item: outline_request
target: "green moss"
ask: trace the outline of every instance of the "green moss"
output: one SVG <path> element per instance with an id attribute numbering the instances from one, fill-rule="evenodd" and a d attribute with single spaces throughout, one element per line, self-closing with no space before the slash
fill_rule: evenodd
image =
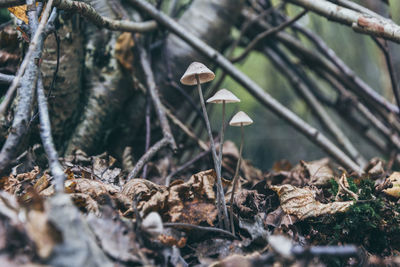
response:
<path id="1" fill-rule="evenodd" d="M 329 245 L 352 244 L 362 246 L 367 249 L 370 253 L 385 256 L 391 253 L 390 249 L 396 250 L 400 249 L 400 207 L 382 195 L 375 195 L 374 190 L 374 181 L 367 179 L 358 180 L 352 178 L 348 178 L 350 190 L 358 194 L 359 199 L 347 212 L 323 217 L 299 223 L 301 229 L 305 235 L 310 237 L 309 242 L 314 245 Z M 338 189 L 338 184 L 332 179 L 330 188 L 328 191 L 333 202 Z M 337 263 L 337 259 L 326 259 L 326 263 L 331 266 L 339 266 L 344 263 Z"/>

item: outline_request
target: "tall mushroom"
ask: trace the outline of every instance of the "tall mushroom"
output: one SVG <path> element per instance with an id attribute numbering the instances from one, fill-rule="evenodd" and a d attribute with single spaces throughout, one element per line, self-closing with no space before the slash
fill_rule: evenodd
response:
<path id="1" fill-rule="evenodd" d="M 228 103 L 235 103 L 240 102 L 240 99 L 237 97 L 230 91 L 226 89 L 222 89 L 217 92 L 210 98 L 205 102 L 210 103 L 222 104 L 222 123 L 220 133 L 220 145 L 218 159 L 219 157 L 219 162 L 221 170 L 222 170 L 222 161 L 223 145 L 224 141 L 225 123 L 225 104 Z"/>
<path id="2" fill-rule="evenodd" d="M 206 124 L 207 130 L 210 140 L 212 155 L 214 163 L 214 167 L 216 172 L 217 178 L 217 200 L 218 216 L 220 224 L 223 220 L 223 225 L 225 229 L 229 229 L 229 222 L 223 189 L 222 185 L 221 176 L 221 170 L 220 166 L 216 152 L 214 141 L 208 116 L 204 101 L 203 92 L 202 94 L 201 84 L 211 81 L 215 78 L 215 74 L 210 70 L 203 64 L 198 62 L 192 62 L 189 66 L 184 74 L 180 80 L 182 84 L 187 85 L 197 85 L 199 95 L 202 108 L 203 114 Z"/>
<path id="3" fill-rule="evenodd" d="M 241 140 L 239 152 L 239 156 L 233 180 L 233 184 L 230 203 L 230 222 L 231 226 L 232 234 L 235 234 L 235 232 L 233 220 L 233 210 L 234 194 L 237 186 L 241 161 L 244 141 L 244 130 L 243 126 L 249 125 L 253 123 L 253 121 L 247 114 L 242 111 L 239 111 L 231 120 L 229 124 L 232 126 L 240 126 L 241 128 Z"/>

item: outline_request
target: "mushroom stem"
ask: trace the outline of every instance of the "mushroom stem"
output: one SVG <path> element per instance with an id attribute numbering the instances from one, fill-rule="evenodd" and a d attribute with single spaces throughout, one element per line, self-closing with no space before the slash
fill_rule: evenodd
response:
<path id="1" fill-rule="evenodd" d="M 243 122 L 240 127 L 241 127 L 241 140 L 239 152 L 239 156 L 235 172 L 233 180 L 233 185 L 231 194 L 230 207 L 230 222 L 231 226 L 232 234 L 235 235 L 235 232 L 233 220 L 233 213 L 234 195 L 238 183 L 239 171 L 241 163 L 242 153 L 244 141 L 244 131 Z"/>
<path id="2" fill-rule="evenodd" d="M 222 161 L 223 147 L 224 141 L 225 123 L 225 107 L 226 101 L 223 101 L 222 106 L 222 123 L 220 133 L 220 138 L 219 155 L 219 161 L 221 172 L 222 174 Z"/>
<path id="3" fill-rule="evenodd" d="M 214 166 L 216 172 L 217 178 L 217 200 L 218 216 L 220 221 L 223 221 L 223 225 L 225 229 L 229 229 L 229 222 L 224 195 L 221 178 L 221 170 L 217 155 L 214 141 L 208 116 L 204 101 L 203 95 L 200 82 L 199 75 L 197 74 L 194 76 L 196 77 L 197 85 L 198 90 L 204 118 L 206 123 L 207 131 L 209 136 Z"/>

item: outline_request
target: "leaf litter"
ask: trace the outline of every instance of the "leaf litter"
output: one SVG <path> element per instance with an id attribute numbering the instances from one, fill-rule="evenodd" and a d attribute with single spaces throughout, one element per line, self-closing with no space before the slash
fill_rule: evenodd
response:
<path id="1" fill-rule="evenodd" d="M 234 199 L 233 207 L 236 236 L 232 236 L 229 231 L 219 229 L 216 206 L 216 176 L 213 170 L 180 174 L 168 187 L 139 177 L 126 182 L 126 175 L 116 160 L 106 154 L 90 157 L 79 151 L 74 155 L 63 159 L 62 163 L 68 178 L 65 182 L 65 194 L 54 194 L 53 179 L 46 170 L 36 166 L 28 172 L 10 174 L 0 179 L 0 247 L 5 253 L 0 258 L 0 263 L 12 266 L 39 264 L 51 266 L 105 266 L 166 265 L 181 266 L 196 265 L 227 266 L 292 265 L 308 255 L 309 265 L 328 266 L 356 265 L 362 262 L 394 264 L 399 261 L 400 240 L 399 173 L 386 174 L 384 161 L 373 159 L 366 168 L 366 175 L 359 177 L 345 172 L 326 159 L 308 162 L 300 161 L 298 165 L 293 166 L 286 161 L 277 162 L 270 172 L 262 172 L 246 161 L 242 163 L 240 185 Z M 238 156 L 233 145 L 224 151 L 224 190 L 228 205 L 230 200 L 232 171 Z"/>

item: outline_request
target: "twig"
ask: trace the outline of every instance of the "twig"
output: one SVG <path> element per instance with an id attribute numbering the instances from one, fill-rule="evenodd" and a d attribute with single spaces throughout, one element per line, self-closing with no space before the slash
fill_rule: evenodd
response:
<path id="1" fill-rule="evenodd" d="M 242 53 L 242 54 L 230 60 L 234 63 L 240 61 L 245 58 L 248 54 L 261 40 L 265 39 L 291 25 L 304 16 L 307 12 L 307 10 L 304 10 L 294 17 L 288 20 L 276 27 L 267 30 L 259 34 L 250 42 Z"/>
<path id="2" fill-rule="evenodd" d="M 188 161 L 172 172 L 166 177 L 165 181 L 165 185 L 168 187 L 171 181 L 171 178 L 188 167 L 192 165 L 199 160 L 205 156 L 210 153 L 210 149 L 207 150 L 202 152 L 197 155 L 193 158 Z"/>
<path id="3" fill-rule="evenodd" d="M 318 118 L 321 123 L 353 159 L 362 167 L 366 165 L 366 161 L 352 143 L 333 120 L 321 104 L 315 97 L 308 88 L 301 80 L 301 77 L 291 70 L 292 65 L 288 58 L 276 48 L 274 52 L 271 48 L 266 47 L 264 50 L 265 52 L 272 61 L 277 68 L 281 71 L 290 82 L 295 89 L 301 94 L 306 102 L 310 107 L 313 111 L 313 114 Z"/>
<path id="4" fill-rule="evenodd" d="M 350 9 L 339 6 L 325 0 L 287 0 L 290 2 L 299 6 L 301 6 L 329 19 L 352 27 L 355 31 L 387 39 L 400 44 L 400 27 L 391 20 L 377 17 L 372 17 Z"/>
<path id="5" fill-rule="evenodd" d="M 0 73 L 0 84 L 8 84 L 12 83 L 12 82 L 15 77 L 14 75 L 11 75 Z"/>
<path id="6" fill-rule="evenodd" d="M 188 228 L 189 228 L 200 231 L 209 232 L 220 233 L 228 236 L 234 239 L 236 239 L 238 238 L 228 231 L 218 228 L 201 226 L 197 225 L 190 224 L 184 223 L 174 223 L 170 222 L 172 223 L 164 223 L 163 226 L 166 227 Z"/>
<path id="7" fill-rule="evenodd" d="M 208 150 L 208 148 L 207 144 L 195 135 L 192 130 L 191 130 L 172 113 L 169 109 L 164 106 L 165 107 L 163 107 L 167 115 L 172 122 L 177 126 L 188 136 L 197 142 L 199 146 L 202 150 Z"/>
<path id="8" fill-rule="evenodd" d="M 382 40 L 382 42 L 377 38 L 376 37 L 372 37 L 375 42 L 381 50 L 384 55 L 387 67 L 391 82 L 393 94 L 394 94 L 396 101 L 400 111 L 400 97 L 398 84 L 395 75 L 394 67 L 391 55 L 390 54 L 387 42 L 386 40 Z"/>
<path id="9" fill-rule="evenodd" d="M 165 146 L 169 144 L 170 141 L 166 138 L 164 137 L 159 141 L 152 146 L 137 162 L 134 168 L 129 174 L 127 178 L 127 182 L 128 181 L 136 177 L 142 169 L 145 163 L 146 163 L 161 149 Z"/>
<path id="10" fill-rule="evenodd" d="M 11 161 L 14 160 L 15 156 L 18 151 L 18 147 L 21 143 L 21 140 L 25 134 L 27 129 L 33 98 L 34 87 L 36 87 L 38 75 L 38 62 L 41 56 L 44 41 L 43 30 L 51 10 L 52 0 L 49 1 L 42 15 L 41 23 L 38 24 L 35 1 L 27 0 L 27 12 L 29 20 L 29 24 L 31 32 L 34 36 L 29 47 L 28 52 L 25 57 L 16 76 L 7 92 L 6 97 L 3 101 L 0 106 L 3 106 L 2 113 L 0 112 L 3 116 L 7 104 L 3 105 L 6 100 L 10 101 L 12 95 L 19 84 L 19 80 L 21 79 L 21 85 L 19 91 L 20 98 L 16 109 L 17 109 L 10 133 L 0 152 L 0 173 L 3 174 L 7 172 Z"/>
<path id="11" fill-rule="evenodd" d="M 148 151 L 149 147 L 150 149 L 151 133 L 151 107 L 150 96 L 149 92 L 147 92 L 146 99 L 146 106 L 145 119 L 146 127 L 145 146 L 145 151 Z M 147 163 L 146 163 L 143 168 L 143 172 L 142 175 L 143 179 L 146 179 L 147 175 L 147 167 L 148 167 Z"/>
<path id="12" fill-rule="evenodd" d="M 38 103 L 40 122 L 40 134 L 42 141 L 43 146 L 47 156 L 50 170 L 54 177 L 55 181 L 55 188 L 57 192 L 64 192 L 64 182 L 66 178 L 60 163 L 58 160 L 58 154 L 55 148 L 51 132 L 51 125 L 50 121 L 48 108 L 41 75 L 39 74 L 38 82 L 37 87 L 37 93 Z"/>
<path id="13" fill-rule="evenodd" d="M 292 248 L 292 252 L 295 256 L 300 258 L 302 257 L 306 257 L 310 255 L 315 256 L 331 256 L 346 257 L 357 256 L 359 252 L 358 248 L 357 247 L 353 245 L 335 246 L 318 246 L 304 247 L 297 245 Z"/>
<path id="14" fill-rule="evenodd" d="M 41 20 L 38 27 L 37 24 L 37 16 L 35 26 L 31 26 L 31 33 L 34 34 L 29 46 L 28 51 L 25 56 L 23 61 L 19 68 L 15 78 L 13 80 L 3 100 L 0 105 L 0 116 L 4 116 L 6 110 L 7 110 L 20 83 L 20 80 L 29 64 L 33 68 L 32 70 L 35 74 L 37 71 L 37 66 L 33 63 L 31 59 L 32 55 L 35 55 L 35 59 L 40 58 L 42 47 L 44 41 L 43 38 L 42 33 L 45 27 L 45 24 L 49 16 L 53 0 L 49 0 L 46 6 L 45 10 L 42 14 Z M 28 13 L 35 13 L 31 16 L 36 16 L 36 6 L 35 10 L 29 11 L 28 9 Z M 36 51 L 36 47 L 41 48 Z"/>
<path id="15" fill-rule="evenodd" d="M 257 100 L 270 109 L 277 115 L 286 121 L 323 149 L 335 159 L 346 167 L 355 171 L 358 173 L 363 173 L 362 169 L 319 131 L 308 124 L 291 111 L 285 107 L 266 92 L 252 80 L 240 71 L 220 53 L 186 30 L 171 18 L 155 9 L 152 5 L 142 0 L 127 0 L 132 4 L 144 11 L 161 24 L 170 30 L 199 51 L 204 55 L 212 59 L 226 72 L 234 79 L 251 93 Z"/>
<path id="16" fill-rule="evenodd" d="M 139 32 L 145 32 L 154 30 L 157 28 L 157 24 L 154 21 L 136 22 L 125 20 L 115 20 L 104 17 L 97 13 L 93 7 L 88 4 L 79 1 L 63 0 L 54 0 L 54 6 L 62 10 L 78 13 L 90 21 L 98 27 L 116 31 Z"/>
<path id="17" fill-rule="evenodd" d="M 145 75 L 147 86 L 156 111 L 158 116 L 159 121 L 161 126 L 164 138 L 167 140 L 172 149 L 172 150 L 176 151 L 177 147 L 173 136 L 167 119 L 159 97 L 159 93 L 155 81 L 153 71 L 152 72 L 150 61 L 148 57 L 147 52 L 140 44 L 136 45 L 140 55 L 140 61 L 143 71 Z"/>

